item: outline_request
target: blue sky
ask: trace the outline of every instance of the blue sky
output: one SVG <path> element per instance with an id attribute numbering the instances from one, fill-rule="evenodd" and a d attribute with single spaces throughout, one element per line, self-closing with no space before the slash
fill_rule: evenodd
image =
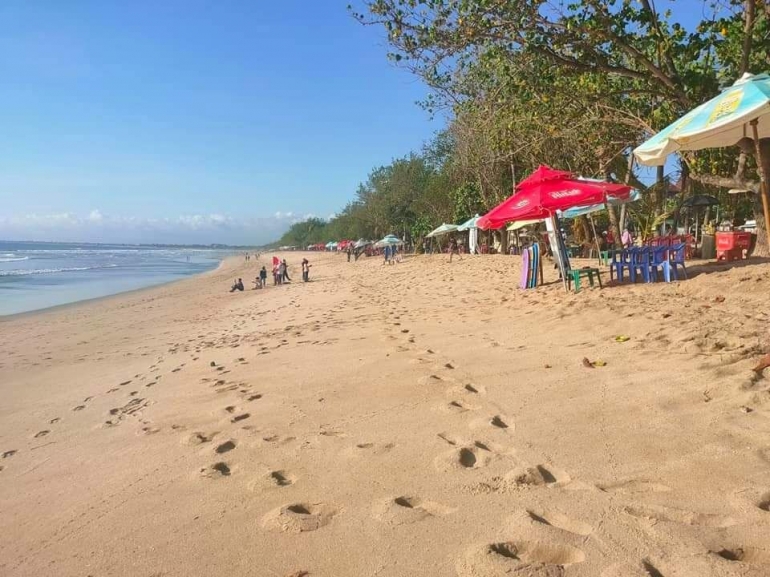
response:
<path id="1" fill-rule="evenodd" d="M 0 127 L 0 238 L 73 240 L 259 243 L 271 240 L 293 219 L 310 214 L 326 217 L 353 197 L 357 186 L 372 168 L 420 147 L 441 126 L 414 103 L 427 93 L 415 77 L 389 64 L 381 30 L 360 26 L 346 11 L 347 2 L 331 0 L 233 1 L 178 0 L 117 2 L 4 0 L 0 5 Z"/>
<path id="2" fill-rule="evenodd" d="M 413 75 L 388 63 L 382 30 L 357 24 L 347 12 L 347 0 L 134 0 L 127 2 L 40 0 L 2 0 L 0 10 L 0 239 L 141 242 L 261 243 L 276 239 L 291 222 L 309 215 L 325 217 L 344 206 L 371 169 L 418 148 L 442 126 L 415 104 L 426 96 L 426 89 Z M 677 0 L 675 8 L 687 25 L 701 18 L 702 1 Z M 670 0 L 660 0 L 660 10 L 675 4 Z"/>

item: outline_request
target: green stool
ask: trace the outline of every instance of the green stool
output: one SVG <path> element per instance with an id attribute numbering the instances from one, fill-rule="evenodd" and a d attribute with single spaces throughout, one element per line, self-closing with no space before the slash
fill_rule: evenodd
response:
<path id="1" fill-rule="evenodd" d="M 575 293 L 579 293 L 581 286 L 581 278 L 588 278 L 590 286 L 594 287 L 594 274 L 596 275 L 600 289 L 603 288 L 601 278 L 601 274 L 598 268 L 585 267 L 581 269 L 569 271 L 567 277 L 568 283 L 568 287 L 570 290 L 574 282 Z"/>
<path id="2" fill-rule="evenodd" d="M 611 260 L 611 251 L 607 250 L 609 251 L 600 251 L 599 256 L 599 258 L 600 264 L 605 265 L 609 265 Z"/>

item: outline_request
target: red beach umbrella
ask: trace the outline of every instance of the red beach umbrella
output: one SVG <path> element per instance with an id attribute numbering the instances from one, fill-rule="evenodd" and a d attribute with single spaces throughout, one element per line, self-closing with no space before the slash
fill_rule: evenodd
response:
<path id="1" fill-rule="evenodd" d="M 582 180 L 565 171 L 554 170 L 546 166 L 540 166 L 536 171 L 517 185 L 515 194 L 483 216 L 478 223 L 479 227 L 485 229 L 497 229 L 511 221 L 544 219 L 550 217 L 557 211 L 607 202 L 608 196 L 620 199 L 627 199 L 631 192 L 631 187 L 620 184 L 589 180 Z"/>

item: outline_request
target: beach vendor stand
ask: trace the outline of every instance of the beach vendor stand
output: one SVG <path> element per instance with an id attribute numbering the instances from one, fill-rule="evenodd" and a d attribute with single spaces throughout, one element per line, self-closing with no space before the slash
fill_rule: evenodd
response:
<path id="1" fill-rule="evenodd" d="M 631 188 L 627 185 L 598 181 L 591 181 L 575 177 L 569 172 L 557 170 L 541 165 L 537 170 L 517 185 L 513 196 L 494 208 L 480 219 L 479 226 L 486 229 L 497 229 L 512 221 L 538 219 L 545 220 L 552 252 L 558 266 L 566 291 L 573 282 L 579 291 L 579 280 L 583 275 L 591 279 L 595 273 L 598 277 L 599 271 L 590 267 L 572 271 L 557 220 L 557 213 L 575 207 L 607 203 L 610 195 L 618 199 L 630 198 Z"/>

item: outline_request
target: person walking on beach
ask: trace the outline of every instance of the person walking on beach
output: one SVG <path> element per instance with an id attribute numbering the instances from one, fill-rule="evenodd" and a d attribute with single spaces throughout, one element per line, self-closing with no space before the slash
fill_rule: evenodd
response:
<path id="1" fill-rule="evenodd" d="M 264 288 L 268 285 L 266 285 L 267 279 L 267 273 L 266 268 L 264 265 L 261 269 L 259 274 L 262 288 Z"/>
<path id="2" fill-rule="evenodd" d="M 288 265 L 286 259 L 283 259 L 282 264 L 281 262 L 282 272 L 282 281 L 285 282 L 291 282 L 291 280 L 288 275 Z"/>
<path id="3" fill-rule="evenodd" d="M 352 249 L 352 245 L 348 245 L 347 250 L 347 262 L 351 262 Z"/>
<path id="4" fill-rule="evenodd" d="M 457 240 L 453 235 L 450 240 L 449 246 L 449 250 L 450 256 L 449 261 L 451 264 L 454 254 L 457 254 L 459 259 L 463 259 L 462 258 L 459 251 Z"/>
<path id="5" fill-rule="evenodd" d="M 309 270 L 310 266 L 309 261 L 305 258 L 303 258 L 302 263 L 302 277 L 304 282 L 309 282 Z"/>

